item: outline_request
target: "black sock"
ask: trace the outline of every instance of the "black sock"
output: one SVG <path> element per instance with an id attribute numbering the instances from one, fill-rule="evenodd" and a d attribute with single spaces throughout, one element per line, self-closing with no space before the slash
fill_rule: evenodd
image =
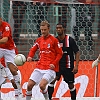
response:
<path id="1" fill-rule="evenodd" d="M 54 86 L 50 87 L 52 86 L 48 86 L 48 90 L 49 98 L 51 100 L 53 92 L 54 92 Z"/>
<path id="2" fill-rule="evenodd" d="M 74 91 L 70 91 L 71 96 L 71 100 L 76 100 L 76 89 L 72 90 Z"/>

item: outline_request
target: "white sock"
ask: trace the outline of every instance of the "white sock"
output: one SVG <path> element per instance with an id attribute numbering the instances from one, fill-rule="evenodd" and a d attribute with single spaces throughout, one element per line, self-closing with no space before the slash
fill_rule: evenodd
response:
<path id="1" fill-rule="evenodd" d="M 15 97 L 17 97 L 19 94 L 18 89 L 14 89 L 15 93 Z"/>
<path id="2" fill-rule="evenodd" d="M 42 93 L 45 99 L 48 100 L 48 96 L 49 98 L 47 88 L 43 91 L 42 92 Z"/>
<path id="3" fill-rule="evenodd" d="M 32 91 L 27 91 L 26 94 L 26 100 L 31 100 L 32 96 Z"/>
<path id="4" fill-rule="evenodd" d="M 19 75 L 15 75 L 14 77 L 15 81 L 16 84 L 19 92 L 22 93 L 22 91 L 20 83 L 20 79 Z"/>
<path id="5" fill-rule="evenodd" d="M 48 100 L 48 96 L 49 98 L 48 93 L 48 92 L 44 93 L 43 94 L 44 98 L 47 100 Z"/>

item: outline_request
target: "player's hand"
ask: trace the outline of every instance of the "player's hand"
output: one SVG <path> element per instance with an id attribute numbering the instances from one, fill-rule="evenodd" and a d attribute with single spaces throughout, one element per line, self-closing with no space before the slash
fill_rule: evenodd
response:
<path id="1" fill-rule="evenodd" d="M 97 58 L 94 62 L 93 60 L 92 67 L 92 68 L 97 67 L 99 62 Z"/>
<path id="2" fill-rule="evenodd" d="M 75 74 L 78 72 L 78 67 L 74 67 L 72 71 L 74 75 Z"/>
<path id="3" fill-rule="evenodd" d="M 32 59 L 33 58 L 29 57 L 27 59 L 28 62 L 32 61 Z"/>
<path id="4" fill-rule="evenodd" d="M 52 64 L 50 64 L 50 69 L 54 69 L 56 67 Z"/>

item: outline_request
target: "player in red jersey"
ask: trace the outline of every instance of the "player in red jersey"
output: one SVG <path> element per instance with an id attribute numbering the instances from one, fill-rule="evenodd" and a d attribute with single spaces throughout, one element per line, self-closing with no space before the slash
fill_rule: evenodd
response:
<path id="1" fill-rule="evenodd" d="M 17 91 L 22 89 L 19 88 L 21 88 L 20 85 L 20 78 L 17 72 L 18 68 L 16 66 L 14 62 L 14 58 L 16 54 L 15 51 L 15 46 L 14 42 L 12 38 L 12 33 L 10 25 L 6 22 L 2 20 L 1 16 L 0 19 L 0 58 L 4 57 L 6 66 L 9 68 L 13 76 L 18 89 L 19 90 L 14 90 L 16 91 L 15 94 L 18 95 L 19 95 L 21 91 Z"/>
<path id="2" fill-rule="evenodd" d="M 34 85 L 39 84 L 39 86 L 41 90 L 41 92 L 42 92 L 45 99 L 45 100 L 49 100 L 48 95 L 47 88 L 47 84 L 51 82 L 55 77 L 56 73 L 55 72 L 59 71 L 59 61 L 62 56 L 62 50 L 57 39 L 49 33 L 50 31 L 50 26 L 48 22 L 46 21 L 42 21 L 40 25 L 40 28 L 42 36 L 36 40 L 35 44 L 33 46 L 30 50 L 27 60 L 28 61 L 32 61 L 32 59 L 37 49 L 38 50 L 39 48 L 39 55 L 40 53 L 39 57 L 40 57 L 35 69 L 31 75 L 29 80 L 28 82 L 26 96 L 26 100 L 31 100 L 32 94 L 32 89 Z"/>

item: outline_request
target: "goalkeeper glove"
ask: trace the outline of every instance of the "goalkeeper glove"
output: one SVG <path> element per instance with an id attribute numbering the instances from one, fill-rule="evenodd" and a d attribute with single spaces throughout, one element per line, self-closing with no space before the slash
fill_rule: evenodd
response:
<path id="1" fill-rule="evenodd" d="M 99 62 L 98 57 L 94 62 L 93 60 L 92 67 L 92 68 L 97 67 L 97 66 L 100 61 Z"/>

